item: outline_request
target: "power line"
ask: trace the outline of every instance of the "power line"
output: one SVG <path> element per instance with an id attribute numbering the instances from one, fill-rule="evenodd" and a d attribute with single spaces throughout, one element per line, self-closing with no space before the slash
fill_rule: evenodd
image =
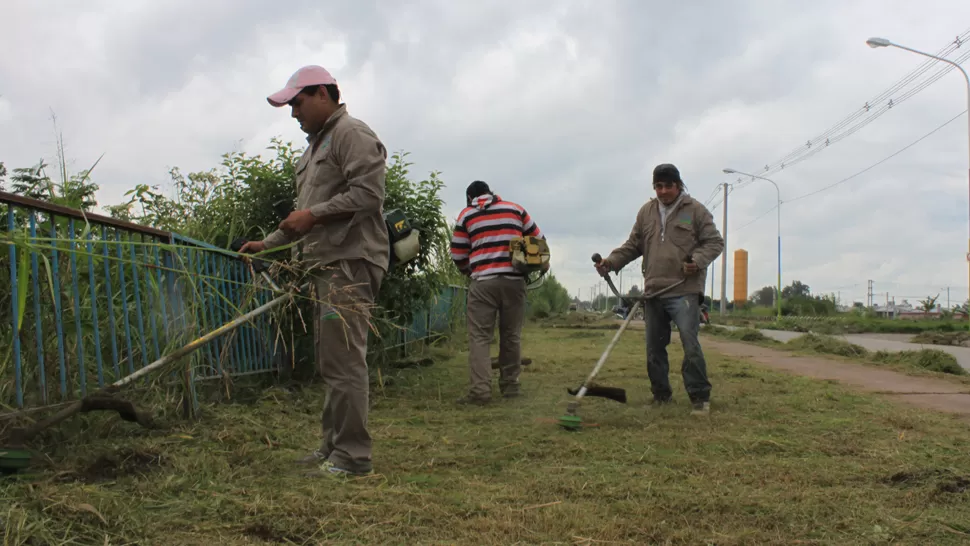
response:
<path id="1" fill-rule="evenodd" d="M 760 174 L 763 176 L 783 169 L 808 158 L 856 132 L 902 102 L 914 96 L 954 68 L 948 64 L 914 87 L 893 98 L 893 94 L 898 92 L 935 66 L 938 61 L 931 59 L 924 62 L 889 88 L 866 102 L 863 106 L 829 129 L 805 143 L 775 162 L 765 165 Z M 963 45 L 970 37 L 970 30 L 966 30 L 938 52 L 936 56 L 945 57 Z M 960 63 L 970 58 L 970 51 L 957 58 L 955 62 Z M 867 116 L 855 125 L 849 126 L 862 116 Z M 738 185 L 743 187 L 748 182 Z"/>
<path id="2" fill-rule="evenodd" d="M 963 111 L 936 128 L 909 144 L 877 162 L 853 174 L 834 183 L 814 191 L 783 201 L 783 204 L 792 202 L 809 197 L 828 190 L 859 176 L 880 165 L 900 154 L 942 129 L 954 121 L 966 114 L 968 110 Z M 732 231 L 736 232 L 756 222 L 777 208 L 778 203 L 771 208 L 751 221 Z"/>

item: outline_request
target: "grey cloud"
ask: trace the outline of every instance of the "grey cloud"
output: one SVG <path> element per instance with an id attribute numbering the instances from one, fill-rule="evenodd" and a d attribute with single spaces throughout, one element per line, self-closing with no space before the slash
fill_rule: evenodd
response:
<path id="1" fill-rule="evenodd" d="M 719 182 L 735 180 L 721 174 L 721 168 L 756 169 L 819 133 L 921 61 L 902 52 L 870 51 L 862 42 L 871 34 L 886 34 L 933 50 L 964 28 L 926 16 L 928 2 L 888 9 L 878 2 L 841 3 L 834 0 L 797 5 L 768 1 L 666 3 L 573 1 L 460 3 L 441 0 L 325 4 L 299 0 L 282 9 L 263 3 L 202 2 L 61 5 L 46 11 L 25 2 L 14 3 L 14 35 L 0 40 L 8 51 L 37 34 L 48 39 L 0 61 L 0 93 L 9 104 L 0 138 L 0 160 L 17 167 L 53 151 L 47 107 L 55 108 L 80 169 L 108 150 L 98 174 L 102 202 L 111 203 L 136 182 L 164 182 L 167 166 L 193 170 L 215 166 L 221 153 L 238 146 L 256 152 L 276 133 L 300 143 L 302 136 L 284 111 L 267 108 L 264 99 L 303 58 L 336 37 L 346 43 L 347 60 L 338 72 L 350 110 L 376 128 L 391 150 L 410 150 L 415 176 L 442 170 L 449 216 L 458 211 L 467 182 L 485 178 L 505 197 L 525 203 L 554 243 L 556 272 L 573 292 L 598 281 L 589 268 L 589 253 L 607 252 L 625 239 L 637 209 L 650 197 L 649 172 L 656 163 L 670 161 L 679 164 L 695 197 L 705 201 Z M 784 206 L 785 282 L 798 278 L 816 288 L 850 286 L 864 294 L 866 278 L 899 284 L 961 284 L 951 295 L 960 302 L 966 296 L 965 124 L 963 119 L 890 163 L 836 189 Z M 956 112 L 960 90 L 950 76 L 841 144 L 774 177 L 786 198 L 822 187 L 883 157 Z M 774 282 L 775 214 L 734 232 L 774 205 L 773 189 L 754 183 L 730 195 L 729 251 L 742 246 L 752 253 L 750 290 Z M 524 45 L 506 61 L 485 63 L 524 32 L 556 32 L 550 43 Z M 948 20 L 967 19 L 970 8 L 950 3 Z M 68 32 L 81 10 L 87 18 L 76 36 Z M 913 190 L 917 181 L 934 189 Z"/>

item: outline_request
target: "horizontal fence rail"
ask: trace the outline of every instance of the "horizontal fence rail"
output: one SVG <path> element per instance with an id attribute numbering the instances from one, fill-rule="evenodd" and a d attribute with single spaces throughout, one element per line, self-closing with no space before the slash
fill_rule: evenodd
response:
<path id="1" fill-rule="evenodd" d="M 0 233 L 8 242 L 0 252 L 0 410 L 36 408 L 73 400 L 130 375 L 168 353 L 277 296 L 265 282 L 255 282 L 249 266 L 220 248 L 183 236 L 0 191 Z M 188 384 L 212 378 L 278 371 L 283 359 L 278 346 L 278 326 L 267 313 L 213 340 L 190 356 Z M 464 289 L 450 285 L 428 310 L 418 312 L 407 328 L 398 328 L 393 347 L 400 347 L 447 331 L 464 312 Z"/>

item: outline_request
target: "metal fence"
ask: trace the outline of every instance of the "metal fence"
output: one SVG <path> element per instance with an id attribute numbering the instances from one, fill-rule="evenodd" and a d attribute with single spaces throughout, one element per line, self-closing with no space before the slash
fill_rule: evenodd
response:
<path id="1" fill-rule="evenodd" d="M 270 290 L 247 281 L 246 265 L 209 245 L 174 234 L 15 195 L 0 192 L 0 210 L 3 214 L 3 232 L 14 241 L 0 260 L 8 262 L 0 270 L 0 338 L 7 341 L 0 357 L 0 404 L 9 408 L 37 407 L 77 398 L 124 377 L 236 315 L 268 301 Z M 273 370 L 273 351 L 268 349 L 267 325 L 257 320 L 221 337 L 202 349 L 190 369 L 193 379 Z"/>
<path id="2" fill-rule="evenodd" d="M 271 300 L 275 293 L 264 283 L 253 282 L 248 266 L 222 249 L 183 236 L 0 191 L 0 233 L 15 242 L 0 254 L 0 410 L 41 407 L 74 399 L 123 378 L 191 340 Z M 276 345 L 277 327 L 268 313 L 218 338 L 192 354 L 186 384 L 209 378 L 254 374 L 277 370 L 283 358 Z M 399 330 L 396 348 L 447 330 L 464 311 L 464 289 L 449 286 L 428 310 L 419 312 L 408 328 Z"/>

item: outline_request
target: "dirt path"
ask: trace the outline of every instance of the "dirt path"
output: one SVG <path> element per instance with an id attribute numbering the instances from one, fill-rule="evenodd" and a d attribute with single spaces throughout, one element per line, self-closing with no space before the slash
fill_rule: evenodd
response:
<path id="1" fill-rule="evenodd" d="M 722 354 L 747 359 L 762 365 L 817 379 L 834 380 L 861 390 L 885 395 L 897 401 L 928 409 L 954 414 L 970 422 L 970 386 L 963 385 L 939 379 L 914 377 L 888 370 L 881 370 L 868 366 L 819 357 L 794 355 L 784 351 L 703 336 L 704 347 Z"/>

